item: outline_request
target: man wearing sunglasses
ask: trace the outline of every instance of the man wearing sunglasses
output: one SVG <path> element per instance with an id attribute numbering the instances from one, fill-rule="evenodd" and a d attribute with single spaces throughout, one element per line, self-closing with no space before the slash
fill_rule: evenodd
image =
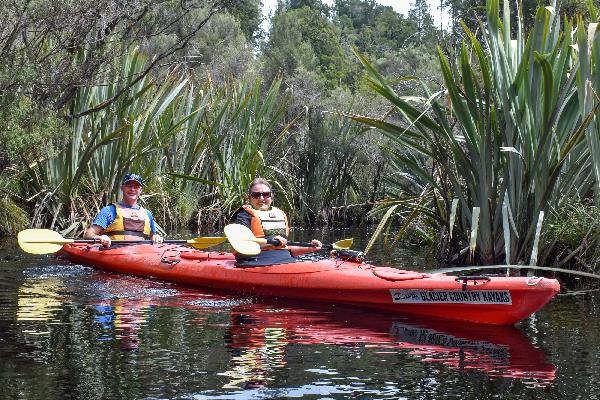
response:
<path id="1" fill-rule="evenodd" d="M 289 231 L 289 226 L 286 214 L 279 208 L 272 206 L 273 198 L 272 188 L 269 182 L 263 178 L 257 177 L 250 184 L 247 194 L 250 205 L 244 205 L 235 212 L 230 221 L 232 223 L 240 224 L 249 227 L 256 237 L 277 239 L 281 243 L 279 246 L 267 245 L 261 245 L 261 250 L 286 249 L 294 256 L 314 252 L 320 250 L 322 246 L 321 242 L 315 239 L 311 241 L 316 247 L 307 247 L 287 246 Z"/>
<path id="2" fill-rule="evenodd" d="M 137 174 L 128 174 L 123 177 L 121 188 L 122 194 L 122 200 L 115 204 L 110 204 L 101 209 L 95 218 L 91 226 L 85 231 L 84 238 L 98 240 L 105 247 L 111 246 L 111 240 L 140 240 L 149 239 L 156 243 L 162 243 L 163 239 L 160 235 L 156 233 L 156 228 L 152 213 L 139 205 L 138 200 L 141 194 L 144 184 L 142 177 Z"/>

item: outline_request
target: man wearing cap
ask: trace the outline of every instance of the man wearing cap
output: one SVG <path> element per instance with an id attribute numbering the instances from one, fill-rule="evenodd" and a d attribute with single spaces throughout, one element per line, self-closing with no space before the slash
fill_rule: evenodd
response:
<path id="1" fill-rule="evenodd" d="M 110 204 L 102 208 L 95 218 L 91 226 L 85 231 L 84 238 L 99 240 L 104 247 L 110 247 L 111 240 L 140 240 L 149 239 L 156 243 L 162 243 L 163 239 L 156 231 L 155 223 L 151 212 L 138 205 L 137 202 L 141 194 L 144 183 L 140 175 L 136 174 L 128 174 L 123 177 L 121 188 L 123 195 L 122 200 L 115 204 Z"/>

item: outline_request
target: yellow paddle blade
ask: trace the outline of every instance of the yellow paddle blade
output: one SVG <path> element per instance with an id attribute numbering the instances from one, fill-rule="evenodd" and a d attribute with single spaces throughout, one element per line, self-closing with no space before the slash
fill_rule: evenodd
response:
<path id="1" fill-rule="evenodd" d="M 199 237 L 187 240 L 188 244 L 197 249 L 203 249 L 218 245 L 226 241 L 228 237 Z"/>
<path id="2" fill-rule="evenodd" d="M 60 250 L 63 244 L 72 243 L 73 239 L 65 239 L 57 232 L 45 229 L 27 229 L 18 233 L 18 243 L 22 250 L 28 253 L 35 254 L 45 254 L 54 253 Z"/>
<path id="3" fill-rule="evenodd" d="M 336 242 L 332 244 L 332 249 L 337 250 L 344 250 L 348 249 L 352 246 L 353 242 L 353 238 L 348 238 L 350 239 L 344 239 Z"/>
<path id="4" fill-rule="evenodd" d="M 256 255 L 261 252 L 260 245 L 256 242 L 261 240 L 256 238 L 250 229 L 245 226 L 238 224 L 232 224 L 225 226 L 224 231 L 226 236 L 234 250 L 243 255 Z M 262 241 L 266 241 L 263 238 Z"/>

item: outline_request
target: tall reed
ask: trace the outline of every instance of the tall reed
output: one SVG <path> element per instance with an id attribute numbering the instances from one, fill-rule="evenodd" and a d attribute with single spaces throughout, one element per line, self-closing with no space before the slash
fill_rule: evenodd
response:
<path id="1" fill-rule="evenodd" d="M 292 178 L 290 184 L 295 190 L 295 213 L 310 222 L 327 223 L 334 219 L 342 217 L 350 219 L 364 213 L 365 203 L 373 193 L 371 191 L 379 177 L 371 174 L 377 170 L 368 151 L 371 147 L 363 126 L 336 114 L 327 113 L 319 108 L 308 109 L 307 122 L 298 128 L 303 134 L 290 138 L 290 145 L 293 149 L 288 156 L 295 167 L 291 171 Z M 357 205 L 354 212 L 353 205 Z"/>
<path id="2" fill-rule="evenodd" d="M 129 92 L 108 107 L 70 121 L 71 136 L 66 147 L 54 157 L 27 166 L 29 189 L 36 201 L 32 224 L 61 229 L 64 234 L 80 232 L 88 224 L 95 213 L 104 202 L 117 200 L 119 193 L 119 180 L 127 171 L 136 171 L 145 176 L 152 176 L 160 156 L 159 152 L 165 139 L 176 132 L 177 123 L 165 127 L 159 123 L 161 116 L 171 105 L 185 85 L 185 80 L 178 80 L 172 73 L 159 85 L 145 77 L 136 83 L 132 84 L 144 67 L 145 59 L 136 48 L 121 57 L 114 73 L 105 77 L 107 84 L 82 88 L 71 107 L 71 114 L 80 114 L 108 101 L 123 87 L 131 85 Z"/>
<path id="3" fill-rule="evenodd" d="M 162 79 L 144 77 L 136 82 L 139 73 L 144 70 L 147 60 L 137 49 L 133 49 L 122 57 L 113 74 L 105 77 L 107 84 L 81 88 L 70 110 L 73 115 L 86 114 L 70 122 L 71 135 L 67 146 L 53 158 L 41 160 L 27 169 L 29 190 L 36 203 L 33 224 L 59 229 L 65 234 L 77 234 L 88 225 L 100 206 L 119 199 L 120 178 L 127 172 L 136 171 L 147 180 L 141 202 L 157 207 L 155 213 L 165 227 L 172 228 L 187 222 L 195 215 L 198 225 L 211 225 L 224 220 L 233 208 L 243 203 L 246 185 L 257 175 L 276 178 L 285 172 L 280 168 L 284 162 L 278 157 L 285 135 L 293 121 L 284 121 L 287 100 L 280 93 L 280 78 L 264 90 L 260 82 L 231 82 L 221 87 L 215 87 L 210 80 L 199 88 L 188 79 L 181 78 L 173 70 Z M 128 93 L 99 111 L 85 113 L 109 101 L 124 87 L 129 87 Z M 281 199 L 291 199 L 284 186 L 280 186 Z"/>
<path id="4" fill-rule="evenodd" d="M 245 202 L 245 190 L 254 177 L 261 176 L 272 179 L 278 187 L 281 199 L 288 198 L 288 190 L 278 183 L 284 171 L 281 167 L 283 161 L 277 157 L 283 149 L 283 139 L 293 121 L 284 121 L 287 100 L 280 92 L 281 79 L 277 79 L 265 90 L 259 81 L 238 83 L 230 82 L 222 88 L 215 88 L 210 81 L 199 91 L 190 90 L 182 103 L 180 112 L 194 114 L 186 122 L 182 134 L 174 137 L 169 153 L 178 157 L 165 155 L 166 165 L 162 167 L 170 176 L 179 180 L 183 191 L 192 186 L 196 188 L 194 196 L 198 197 L 198 223 L 202 219 L 210 225 L 225 221 L 231 211 Z"/>
<path id="5" fill-rule="evenodd" d="M 487 264 L 499 263 L 507 259 L 510 263 L 527 262 L 533 246 L 538 216 L 576 191 L 572 177 L 581 177 L 590 164 L 584 143 L 586 130 L 593 119 L 598 103 L 595 99 L 587 108 L 581 106 L 577 84 L 579 61 L 573 50 L 574 38 L 586 31 L 582 23 L 575 28 L 567 18 L 563 30 L 553 7 L 538 8 L 532 31 L 525 37 L 521 15 L 517 20 L 516 38 L 511 37 L 511 20 L 500 18 L 499 0 L 488 0 L 487 5 L 487 25 L 482 25 L 483 43 L 463 24 L 466 39 L 460 44 L 455 63 L 451 63 L 439 50 L 439 61 L 444 77 L 445 89 L 419 101 L 399 95 L 388 81 L 375 70 L 365 57 L 356 52 L 367 71 L 367 82 L 373 90 L 388 100 L 395 111 L 388 120 L 349 115 L 352 119 L 380 129 L 394 144 L 389 148 L 399 175 L 404 174 L 418 184 L 389 187 L 388 196 L 376 210 L 384 215 L 382 224 L 389 223 L 399 212 L 405 222 L 415 219 L 415 214 L 428 217 L 440 231 L 440 249 L 447 249 L 441 256 L 444 261 L 461 261 L 470 236 L 471 211 L 478 206 L 480 210 L 476 258 L 470 261 Z M 511 223 L 510 238 L 504 237 L 502 226 L 502 205 L 507 200 Z M 450 236 L 450 212 L 452 199 L 459 199 L 458 218 Z M 504 240 L 510 240 L 510 254 L 504 254 Z M 510 16 L 509 2 L 504 2 L 503 15 Z M 383 213 L 395 206 L 393 212 Z"/>

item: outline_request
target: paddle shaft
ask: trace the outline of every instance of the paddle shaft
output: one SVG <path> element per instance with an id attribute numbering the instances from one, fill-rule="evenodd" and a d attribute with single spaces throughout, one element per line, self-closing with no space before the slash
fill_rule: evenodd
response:
<path id="1" fill-rule="evenodd" d="M 260 244 L 270 244 L 279 247 L 282 243 L 273 237 L 265 238 L 257 238 L 253 232 L 245 225 L 233 223 L 225 226 L 224 232 L 231 245 L 237 253 L 248 255 L 258 255 L 261 251 Z M 321 247 L 326 250 L 331 249 L 337 250 L 350 248 L 352 245 L 353 239 L 344 239 L 331 244 L 327 244 Z M 287 242 L 286 244 L 292 247 L 303 247 L 315 249 L 317 247 L 313 243 Z"/>
<path id="2" fill-rule="evenodd" d="M 55 240 L 49 239 L 51 240 L 28 240 L 27 243 L 54 243 L 58 244 L 79 243 L 92 243 L 100 244 L 100 240 L 96 239 L 67 239 Z M 111 243 L 114 244 L 143 244 L 154 243 L 150 240 L 112 240 Z M 188 243 L 188 240 L 176 240 L 164 240 L 163 243 L 171 243 L 178 244 L 176 243 L 184 244 Z"/>
<path id="3" fill-rule="evenodd" d="M 144 244 L 153 243 L 151 240 L 111 240 L 111 244 Z M 162 244 L 163 243 L 170 244 L 186 244 L 191 242 L 189 240 L 181 239 L 167 239 L 169 240 L 163 240 Z M 95 243 L 95 240 L 75 240 L 75 242 L 91 243 Z M 96 243 L 100 243 L 97 240 Z"/>
<path id="4" fill-rule="evenodd" d="M 100 240 L 96 239 L 82 239 L 64 238 L 57 232 L 45 229 L 26 229 L 19 232 L 17 236 L 19 245 L 24 251 L 33 254 L 47 254 L 59 252 L 64 244 L 78 243 L 101 244 Z M 226 237 L 197 237 L 189 240 L 183 239 L 171 239 L 163 241 L 163 243 L 168 243 L 187 244 L 196 249 L 205 249 L 219 244 L 225 241 Z M 115 240 L 111 241 L 116 245 L 134 245 L 155 243 L 140 236 L 140 240 Z"/>
<path id="5" fill-rule="evenodd" d="M 287 245 L 288 246 L 307 247 L 314 248 L 317 246 L 316 245 L 312 243 L 294 242 L 289 242 L 288 240 Z M 266 238 L 264 243 L 267 243 L 275 246 L 279 246 L 281 244 L 279 240 L 278 239 L 270 238 Z M 332 245 L 330 244 L 325 244 L 320 248 L 323 250 L 330 250 L 332 249 Z"/>

